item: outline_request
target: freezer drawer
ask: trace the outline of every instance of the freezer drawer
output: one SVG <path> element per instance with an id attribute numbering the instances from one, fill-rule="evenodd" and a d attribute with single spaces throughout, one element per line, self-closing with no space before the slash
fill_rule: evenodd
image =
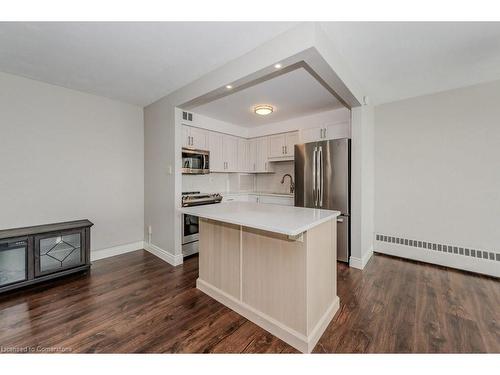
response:
<path id="1" fill-rule="evenodd" d="M 340 215 L 342 216 L 337 217 L 337 261 L 347 262 L 349 261 L 350 249 L 350 240 L 349 236 L 350 230 L 349 231 L 350 224 L 350 220 L 349 216 Z"/>

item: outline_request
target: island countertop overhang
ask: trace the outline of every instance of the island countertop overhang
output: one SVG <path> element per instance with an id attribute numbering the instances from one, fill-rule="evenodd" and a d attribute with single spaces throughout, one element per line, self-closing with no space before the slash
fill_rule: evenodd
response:
<path id="1" fill-rule="evenodd" d="M 180 212 L 199 217 L 262 230 L 292 236 L 296 236 L 327 221 L 334 219 L 341 214 L 339 211 L 267 204 L 263 204 L 248 202 L 228 202 L 216 204 L 187 207 L 180 208 Z"/>

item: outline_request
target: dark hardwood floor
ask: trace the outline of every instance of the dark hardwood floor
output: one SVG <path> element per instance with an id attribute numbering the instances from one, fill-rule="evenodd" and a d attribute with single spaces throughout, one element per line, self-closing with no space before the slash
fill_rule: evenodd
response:
<path id="1" fill-rule="evenodd" d="M 55 351 L 121 353 L 138 352 L 145 353 L 168 352 L 261 353 L 292 353 L 296 350 L 196 289 L 194 284 L 198 274 L 198 257 L 190 258 L 181 266 L 175 268 L 143 250 L 95 262 L 89 275 L 76 275 L 16 292 L 0 295 L 0 348 L 4 352 L 13 347 L 51 348 Z M 380 255 L 375 255 L 363 272 L 338 264 L 338 292 L 341 302 L 341 308 L 315 348 L 315 352 L 326 353 L 455 353 L 500 352 L 500 280 Z"/>

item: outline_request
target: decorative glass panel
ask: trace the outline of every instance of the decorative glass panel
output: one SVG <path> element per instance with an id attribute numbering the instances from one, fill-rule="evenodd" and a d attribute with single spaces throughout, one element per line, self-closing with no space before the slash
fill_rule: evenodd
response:
<path id="1" fill-rule="evenodd" d="M 81 262 L 82 253 L 81 244 L 81 237 L 80 233 L 75 233 L 73 234 L 58 236 L 42 239 L 40 241 L 40 272 L 44 272 L 79 265 Z"/>
<path id="2" fill-rule="evenodd" d="M 26 280 L 27 276 L 26 267 L 26 243 L 22 241 L 18 243 L 4 243 L 0 244 L 0 286 L 9 284 L 20 281 Z"/>

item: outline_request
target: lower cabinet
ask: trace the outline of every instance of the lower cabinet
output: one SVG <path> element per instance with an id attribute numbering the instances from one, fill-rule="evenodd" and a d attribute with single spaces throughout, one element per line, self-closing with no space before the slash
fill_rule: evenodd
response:
<path id="1" fill-rule="evenodd" d="M 93 224 L 87 220 L 76 221 L 4 230 L 0 230 L 0 292 L 7 291 L 72 273 L 90 269 L 90 229 Z"/>
<path id="2" fill-rule="evenodd" d="M 227 195 L 223 197 L 223 202 L 233 202 L 231 201 L 240 202 L 249 202 L 267 204 L 273 204 L 290 206 L 294 205 L 294 197 L 272 195 L 256 194 L 250 193 L 248 194 L 233 194 Z"/>
<path id="3" fill-rule="evenodd" d="M 259 198 L 259 203 L 268 204 L 284 205 L 289 206 L 293 206 L 294 204 L 294 198 L 292 197 L 273 196 L 269 195 L 261 195 Z"/>
<path id="4" fill-rule="evenodd" d="M 20 237 L 18 238 L 13 238 L 0 240 L 0 289 L 5 286 L 25 281 L 30 277 L 30 271 L 32 271 L 29 266 L 28 257 L 28 237 Z"/>
<path id="5" fill-rule="evenodd" d="M 79 229 L 75 231 L 69 231 L 35 236 L 35 276 L 40 276 L 50 274 L 78 266 L 84 265 L 86 261 L 85 256 L 85 229 Z"/>

